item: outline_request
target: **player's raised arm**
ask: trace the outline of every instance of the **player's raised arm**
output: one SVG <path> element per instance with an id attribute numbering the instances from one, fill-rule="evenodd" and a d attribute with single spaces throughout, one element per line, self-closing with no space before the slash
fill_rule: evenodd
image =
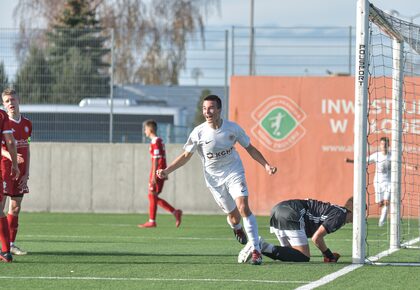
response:
<path id="1" fill-rule="evenodd" d="M 265 169 L 268 174 L 271 175 L 275 174 L 277 170 L 277 168 L 269 164 L 264 157 L 261 152 L 250 143 L 248 147 L 245 148 L 252 158 L 262 165 Z"/>
<path id="2" fill-rule="evenodd" d="M 186 151 L 185 151 L 177 157 L 167 168 L 158 170 L 156 172 L 159 178 L 163 179 L 168 177 L 169 174 L 179 168 L 186 164 L 190 159 L 193 154 L 193 153 Z"/>

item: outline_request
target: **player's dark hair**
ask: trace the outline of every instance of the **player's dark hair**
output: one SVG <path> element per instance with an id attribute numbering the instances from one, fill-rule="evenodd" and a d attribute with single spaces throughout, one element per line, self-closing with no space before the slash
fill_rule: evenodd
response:
<path id="1" fill-rule="evenodd" d="M 217 105 L 217 108 L 220 109 L 222 108 L 222 103 L 220 98 L 216 95 L 209 95 L 205 97 L 203 101 L 216 101 Z"/>
<path id="2" fill-rule="evenodd" d="M 147 120 L 143 122 L 143 126 L 145 126 L 146 128 L 146 126 L 151 128 L 154 132 L 157 132 L 157 124 L 155 120 L 151 119 L 150 119 L 148 120 Z"/>
<path id="3" fill-rule="evenodd" d="M 388 137 L 382 137 L 381 136 L 380 141 L 384 141 L 387 148 L 388 147 L 389 147 L 390 142 Z"/>

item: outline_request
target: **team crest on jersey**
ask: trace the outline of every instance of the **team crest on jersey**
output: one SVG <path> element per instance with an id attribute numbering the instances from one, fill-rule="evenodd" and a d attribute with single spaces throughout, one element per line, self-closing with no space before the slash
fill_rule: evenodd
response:
<path id="1" fill-rule="evenodd" d="M 285 96 L 272 96 L 268 98 L 252 112 L 252 117 L 256 124 L 251 130 L 251 133 L 267 148 L 272 151 L 277 152 L 285 151 L 293 147 L 305 135 L 306 131 L 302 124 L 302 123 L 306 118 L 306 113 L 291 99 Z"/>
<path id="2" fill-rule="evenodd" d="M 29 132 L 29 128 L 26 126 L 25 125 L 24 130 L 27 134 Z"/>

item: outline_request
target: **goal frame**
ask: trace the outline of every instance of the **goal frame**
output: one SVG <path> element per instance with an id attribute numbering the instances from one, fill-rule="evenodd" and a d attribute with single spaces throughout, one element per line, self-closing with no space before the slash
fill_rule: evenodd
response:
<path id="1" fill-rule="evenodd" d="M 354 199 L 353 232 L 352 262 L 358 264 L 366 263 L 366 206 L 366 189 L 367 183 L 366 176 L 368 119 L 367 121 L 368 104 L 369 52 L 370 35 L 369 30 L 369 21 L 373 22 L 393 40 L 392 95 L 392 102 L 391 169 L 391 184 L 390 217 L 390 240 L 389 251 L 400 249 L 400 220 L 401 206 L 400 202 L 401 186 L 402 132 L 403 97 L 403 81 L 404 77 L 403 62 L 404 38 L 399 32 L 394 30 L 391 24 L 375 10 L 368 0 L 357 0 L 355 72 L 355 104 L 354 127 L 354 170 L 353 195 Z"/>

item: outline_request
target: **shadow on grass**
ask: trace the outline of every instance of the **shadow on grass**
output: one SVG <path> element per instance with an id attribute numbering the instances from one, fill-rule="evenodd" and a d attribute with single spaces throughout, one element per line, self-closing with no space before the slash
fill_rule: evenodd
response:
<path id="1" fill-rule="evenodd" d="M 92 240 L 72 239 L 65 240 L 53 239 L 31 239 L 23 238 L 19 240 L 23 242 L 42 243 L 68 243 L 75 244 L 73 243 L 88 244 L 136 244 L 147 243 L 150 241 L 145 238 L 143 239 L 139 239 L 135 241 L 128 241 L 124 240 L 118 241 L 112 240 L 114 241 L 104 241 Z"/>
<path id="2" fill-rule="evenodd" d="M 198 254 L 194 253 L 190 254 L 184 254 L 180 253 L 172 254 L 168 253 L 164 254 L 154 253 L 113 252 L 90 252 L 78 251 L 60 252 L 58 251 L 32 252 L 26 256 L 20 257 L 15 256 L 14 263 L 29 264 L 86 264 L 84 265 L 93 264 L 97 265 L 102 264 L 127 265 L 157 265 L 161 264 L 174 265 L 201 265 L 205 264 L 210 265 L 228 265 L 237 264 L 236 255 L 216 254 Z M 181 256 L 185 259 L 180 259 Z"/>
<path id="3" fill-rule="evenodd" d="M 69 251 L 65 252 L 55 251 L 31 251 L 29 255 L 54 256 L 84 256 L 82 257 L 91 256 L 112 256 L 119 257 L 123 256 L 132 257 L 230 257 L 236 257 L 236 255 L 216 254 L 200 254 L 192 253 L 188 254 L 178 253 L 168 253 L 166 254 L 158 253 L 122 252 L 102 252 L 80 251 Z"/>

